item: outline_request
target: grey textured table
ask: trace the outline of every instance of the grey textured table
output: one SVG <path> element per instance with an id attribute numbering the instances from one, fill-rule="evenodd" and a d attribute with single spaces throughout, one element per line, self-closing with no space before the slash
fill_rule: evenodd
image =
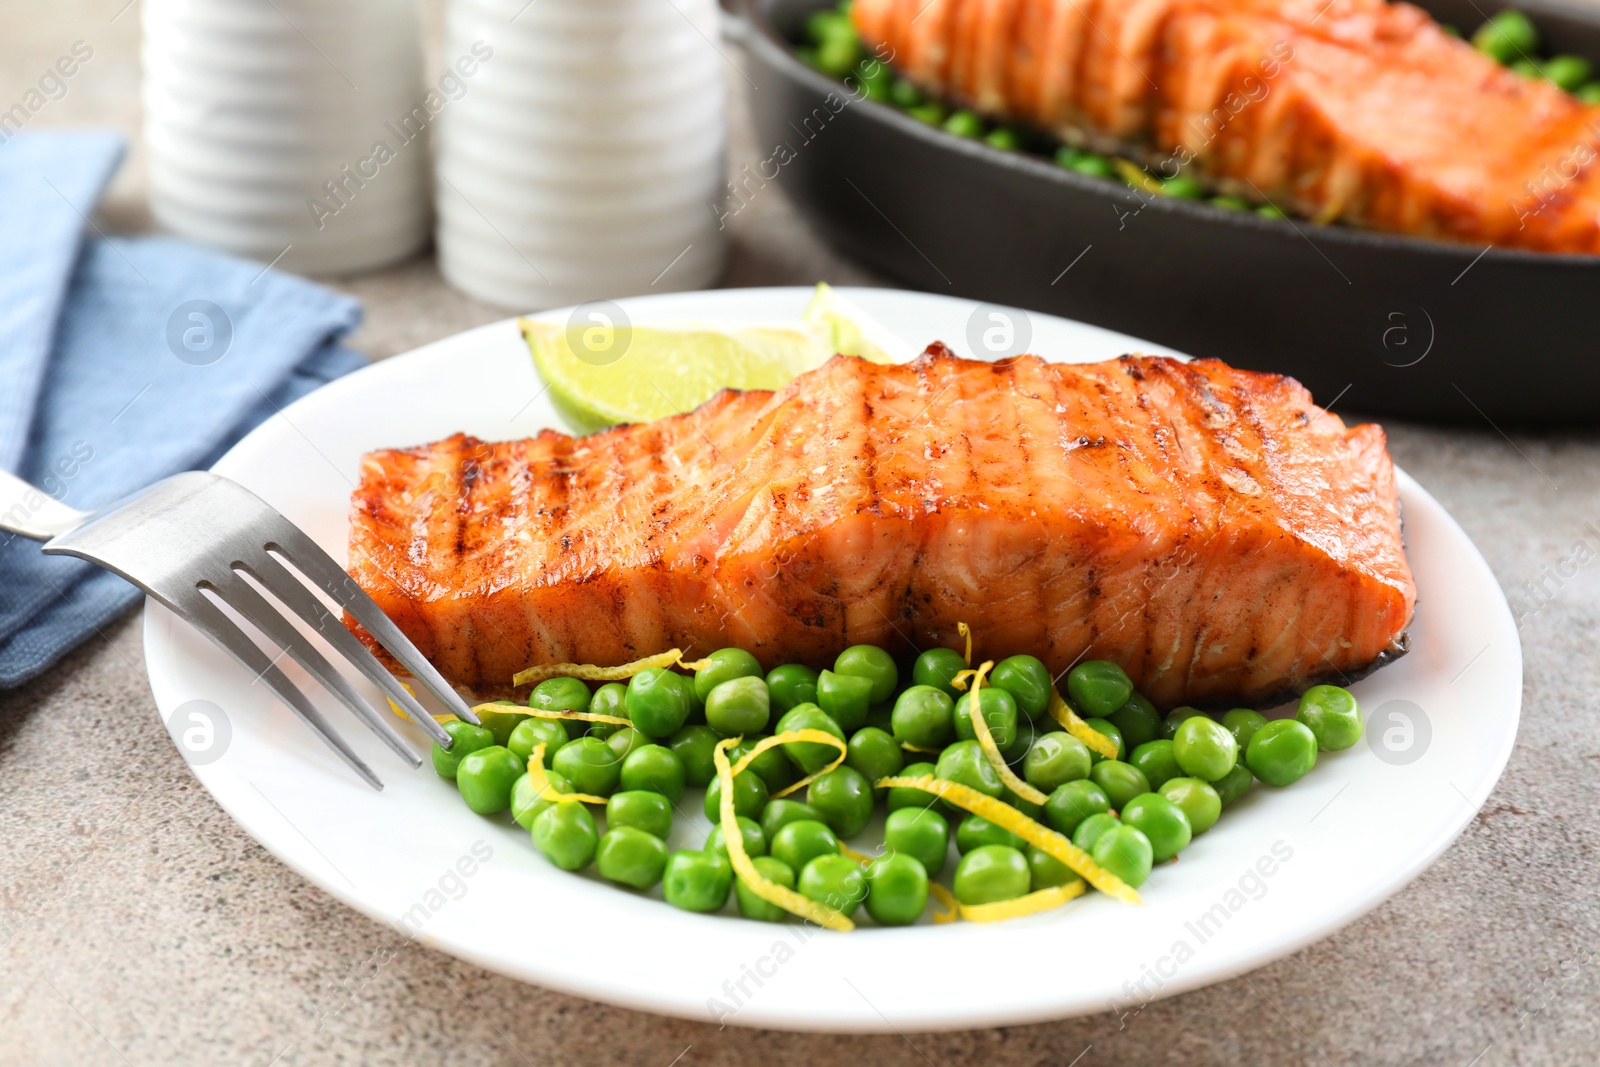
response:
<path id="1" fill-rule="evenodd" d="M 1484 809 L 1434 867 L 1392 900 L 1327 940 L 1245 977 L 1150 1006 L 1137 1015 L 964 1033 L 853 1038 L 726 1030 L 622 1010 L 543 991 L 412 944 L 342 906 L 282 866 L 234 825 L 192 778 L 155 716 L 143 668 L 137 616 L 108 629 L 31 687 L 0 694 L 0 955 L 0 1063 L 13 1064 L 279 1063 L 642 1064 L 1007 1064 L 1253 1064 L 1576 1064 L 1596 1061 L 1600 968 L 1589 959 L 1600 936 L 1600 836 L 1595 826 L 1600 677 L 1600 567 L 1563 581 L 1522 627 L 1526 664 L 1523 727 L 1507 773 Z M 1481 548 L 1508 594 L 1541 577 L 1600 521 L 1600 443 L 1588 436 L 1507 438 L 1491 427 L 1448 430 L 1390 424 L 1394 457 L 1441 500 Z M 67 93 L 33 120 L 39 125 L 112 125 L 137 135 L 137 11 L 120 0 L 0 0 L 0 105 L 14 100 L 77 39 L 96 50 Z M 341 285 L 368 306 L 356 344 L 377 359 L 505 315 L 448 290 L 427 258 Z M 777 190 L 767 190 L 735 218 L 731 285 L 875 282 L 818 244 Z M 101 221 L 109 230 L 143 229 L 143 158 L 136 144 Z M 760 157 L 737 111 L 733 165 Z M 1531 358 L 1507 354 L 1512 373 L 1538 372 Z"/>

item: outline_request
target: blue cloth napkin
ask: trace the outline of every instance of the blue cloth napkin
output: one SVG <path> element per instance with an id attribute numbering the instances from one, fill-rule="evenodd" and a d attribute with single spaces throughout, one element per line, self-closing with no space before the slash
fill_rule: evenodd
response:
<path id="1" fill-rule="evenodd" d="M 208 466 L 250 429 L 320 385 L 366 364 L 339 342 L 361 319 L 358 303 L 303 280 L 176 240 L 156 237 L 104 238 L 88 221 L 124 150 L 121 137 L 107 132 L 23 132 L 0 145 L 0 465 L 76 508 L 93 510 L 173 473 Z M 36 543 L 0 532 L 0 687 L 14 686 L 37 676 L 136 602 L 141 594 L 122 580 L 81 561 L 41 555 Z"/>

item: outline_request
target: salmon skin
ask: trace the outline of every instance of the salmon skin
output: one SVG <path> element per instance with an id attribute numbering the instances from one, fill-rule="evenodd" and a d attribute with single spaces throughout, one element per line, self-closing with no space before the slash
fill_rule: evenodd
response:
<path id="1" fill-rule="evenodd" d="M 857 0 L 852 19 L 868 45 L 926 91 L 1004 120 L 1032 124 L 1077 145 L 1145 160 L 1162 176 L 1192 172 L 1222 192 L 1273 203 L 1311 218 L 1436 239 L 1553 252 L 1600 254 L 1600 111 L 1544 80 L 1523 77 L 1450 35 L 1416 6 L 1379 0 Z"/>
<path id="2" fill-rule="evenodd" d="M 1293 379 L 1199 361 L 1133 355 L 1094 364 L 1055 364 L 1030 355 L 996 363 L 963 360 L 936 343 L 911 364 L 880 365 L 841 355 L 776 391 L 722 392 L 694 412 L 577 438 L 547 429 L 532 439 L 490 444 L 462 434 L 428 445 L 369 453 L 351 506 L 350 573 L 450 681 L 482 694 L 508 691 L 518 669 L 550 661 L 615 665 L 678 646 L 693 656 L 731 645 L 751 650 L 767 668 L 789 661 L 824 667 L 851 644 L 880 644 L 905 662 L 930 646 L 961 647 L 957 623 L 973 627 L 976 660 L 1030 652 L 1058 673 L 1084 657 L 1116 661 L 1157 705 L 1275 702 L 1321 680 L 1347 681 L 1402 651 L 1416 593 L 1403 549 L 1394 471 L 1379 426 L 1346 427 Z"/>

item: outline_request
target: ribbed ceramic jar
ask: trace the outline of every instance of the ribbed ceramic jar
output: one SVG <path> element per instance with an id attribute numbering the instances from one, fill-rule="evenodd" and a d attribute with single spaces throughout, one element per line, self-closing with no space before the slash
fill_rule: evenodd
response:
<path id="1" fill-rule="evenodd" d="M 705 287 L 719 278 L 726 259 L 726 234 L 721 218 L 726 133 L 724 63 L 714 0 L 450 0 L 445 61 L 484 44 L 493 56 L 480 64 L 469 92 L 440 118 L 436 170 L 437 241 L 442 271 L 453 285 L 485 301 L 531 310 L 631 294 Z"/>
<path id="2" fill-rule="evenodd" d="M 427 241 L 430 220 L 429 131 L 452 100 L 444 87 L 424 84 L 417 0 L 144 0 L 143 93 L 154 217 L 161 227 L 176 234 L 303 273 L 340 274 L 371 268 L 411 255 Z"/>

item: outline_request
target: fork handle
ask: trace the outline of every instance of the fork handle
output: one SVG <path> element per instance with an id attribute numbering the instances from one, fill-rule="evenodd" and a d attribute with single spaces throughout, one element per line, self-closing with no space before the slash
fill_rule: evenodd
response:
<path id="1" fill-rule="evenodd" d="M 66 506 L 31 484 L 0 469 L 0 531 L 23 536 L 38 541 L 46 541 L 77 528 L 88 518 L 88 513 Z"/>

